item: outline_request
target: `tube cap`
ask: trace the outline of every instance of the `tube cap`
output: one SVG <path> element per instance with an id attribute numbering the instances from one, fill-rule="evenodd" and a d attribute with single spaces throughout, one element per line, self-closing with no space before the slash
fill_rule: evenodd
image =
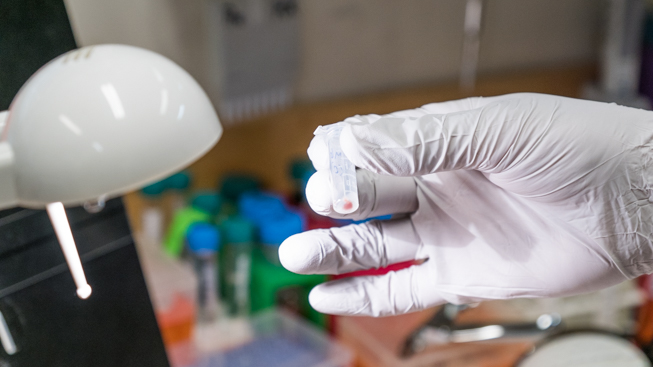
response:
<path id="1" fill-rule="evenodd" d="M 281 197 L 270 193 L 254 192 L 249 192 L 243 194 L 240 198 L 238 205 L 240 213 L 246 218 L 259 225 L 263 222 L 282 215 L 287 212 L 286 208 Z"/>
<path id="2" fill-rule="evenodd" d="M 188 231 L 186 236 L 188 245 L 190 251 L 196 254 L 201 254 L 214 253 L 218 251 L 220 246 L 220 234 L 216 226 L 206 223 L 198 223 L 191 226 Z"/>
<path id="3" fill-rule="evenodd" d="M 150 197 L 156 197 L 161 195 L 167 188 L 167 187 L 164 181 L 160 181 L 153 183 L 141 189 L 142 194 L 143 194 Z"/>
<path id="4" fill-rule="evenodd" d="M 231 202 L 237 202 L 242 194 L 253 191 L 258 191 L 260 186 L 259 181 L 254 177 L 246 175 L 229 175 L 224 177 L 220 185 L 220 192 L 224 199 Z"/>
<path id="5" fill-rule="evenodd" d="M 255 242 L 255 228 L 252 222 L 240 216 L 234 216 L 223 221 L 220 228 L 225 242 L 231 244 L 243 244 Z"/>
<path id="6" fill-rule="evenodd" d="M 264 221 L 259 224 L 260 232 L 260 240 L 262 244 L 278 246 L 287 238 L 294 234 L 301 233 L 304 229 L 305 225 L 305 221 L 302 215 L 298 213 L 288 211 L 278 217 L 269 219 Z"/>
<path id="7" fill-rule="evenodd" d="M 182 171 L 177 173 L 170 176 L 164 180 L 168 188 L 178 190 L 185 190 L 190 186 L 191 182 L 191 176 L 189 172 L 185 171 Z"/>
<path id="8" fill-rule="evenodd" d="M 302 159 L 295 159 L 290 165 L 289 170 L 290 178 L 297 180 L 303 180 L 307 173 L 309 176 L 316 171 L 311 161 L 305 158 Z"/>
<path id="9" fill-rule="evenodd" d="M 222 203 L 222 197 L 218 194 L 214 192 L 207 191 L 197 193 L 192 197 L 191 202 L 191 206 L 195 208 L 203 211 L 210 214 L 217 214 L 220 210 Z"/>

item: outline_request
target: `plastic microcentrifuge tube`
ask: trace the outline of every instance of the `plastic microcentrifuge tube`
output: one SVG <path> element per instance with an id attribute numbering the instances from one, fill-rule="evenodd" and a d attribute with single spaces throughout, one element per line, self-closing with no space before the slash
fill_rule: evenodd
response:
<path id="1" fill-rule="evenodd" d="M 65 258 L 72 275 L 77 288 L 77 294 L 80 299 L 87 299 L 91 294 L 92 290 L 90 286 L 87 282 L 81 262 L 63 204 L 59 202 L 47 204 L 46 209 L 53 226 Z"/>
<path id="2" fill-rule="evenodd" d="M 218 299 L 218 263 L 217 258 L 220 245 L 220 233 L 216 227 L 207 223 L 196 223 L 188 229 L 186 240 L 193 260 L 193 266 L 195 270 L 198 282 L 198 296 L 197 300 L 198 312 L 198 319 L 202 322 L 210 322 L 216 319 L 219 310 Z"/>
<path id="3" fill-rule="evenodd" d="M 340 134 L 344 126 L 343 122 L 324 126 L 319 126 L 314 133 L 315 136 L 325 134 L 329 153 L 330 185 L 333 207 L 336 212 L 343 214 L 348 214 L 357 210 L 359 205 L 355 166 L 344 154 L 340 145 Z"/>

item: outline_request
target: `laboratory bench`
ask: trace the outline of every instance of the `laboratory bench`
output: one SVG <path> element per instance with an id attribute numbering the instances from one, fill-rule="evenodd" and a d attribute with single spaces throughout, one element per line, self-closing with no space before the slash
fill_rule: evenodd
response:
<path id="1" fill-rule="evenodd" d="M 430 320 L 441 307 L 408 314 L 382 318 L 345 316 L 339 317 L 336 332 L 337 339 L 352 350 L 356 356 L 356 367 L 412 367 L 433 366 L 462 367 L 512 367 L 519 357 L 534 347 L 533 340 L 509 340 L 459 343 L 428 346 L 423 350 L 408 357 L 400 356 L 404 344 L 411 333 Z M 489 325 L 494 323 L 521 322 L 519 311 L 501 302 L 492 301 L 485 302 L 461 315 L 456 321 L 462 324 L 479 323 Z"/>

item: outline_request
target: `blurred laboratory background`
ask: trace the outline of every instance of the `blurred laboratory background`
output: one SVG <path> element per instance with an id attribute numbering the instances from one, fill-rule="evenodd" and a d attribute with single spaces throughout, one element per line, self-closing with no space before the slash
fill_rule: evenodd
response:
<path id="1" fill-rule="evenodd" d="M 653 350 L 653 284 L 648 276 L 596 293 L 557 299 L 522 299 L 463 306 L 447 305 L 416 313 L 384 318 L 326 316 L 310 308 L 307 297 L 311 287 L 334 277 L 292 274 L 279 264 L 278 248 L 285 238 L 302 231 L 351 224 L 315 215 L 307 205 L 303 190 L 314 169 L 305 152 L 317 126 L 334 123 L 356 114 L 382 114 L 446 100 L 520 92 L 536 92 L 613 102 L 648 110 L 653 100 L 653 1 L 637 0 L 330 0 L 0 0 L 0 111 L 7 109 L 20 87 L 42 64 L 71 49 L 100 44 L 123 44 L 141 47 L 164 55 L 188 71 L 207 92 L 225 129 L 219 144 L 186 169 L 108 203 L 100 212 L 68 207 L 68 215 L 94 295 L 84 302 L 69 291 L 73 285 L 44 211 L 18 208 L 0 212 L 0 366 L 80 366 L 267 367 L 568 366 L 599 366 L 596 357 L 607 366 L 649 366 Z M 344 276 L 380 274 L 412 265 L 405 263 Z M 537 362 L 538 353 L 554 359 Z"/>

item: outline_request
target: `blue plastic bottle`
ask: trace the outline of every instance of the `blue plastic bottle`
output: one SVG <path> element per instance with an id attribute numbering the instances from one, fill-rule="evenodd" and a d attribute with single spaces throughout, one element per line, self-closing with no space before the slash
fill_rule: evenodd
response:
<path id="1" fill-rule="evenodd" d="M 259 223 L 259 234 L 262 252 L 269 262 L 276 265 L 281 266 L 278 254 L 279 247 L 284 240 L 292 235 L 302 232 L 305 228 L 305 220 L 301 214 L 287 210 L 286 212 L 278 216 L 270 218 Z"/>

